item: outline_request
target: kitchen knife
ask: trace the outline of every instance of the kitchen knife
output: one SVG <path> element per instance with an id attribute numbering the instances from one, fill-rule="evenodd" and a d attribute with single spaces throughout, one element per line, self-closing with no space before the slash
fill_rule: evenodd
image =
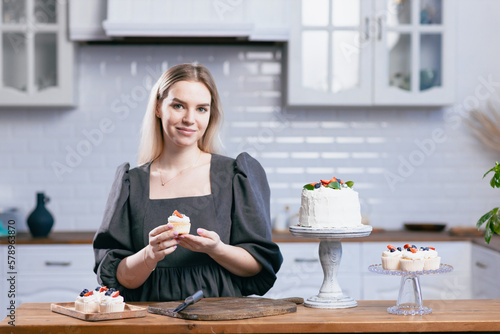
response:
<path id="1" fill-rule="evenodd" d="M 175 313 L 179 312 L 183 310 L 188 306 L 197 302 L 203 298 L 203 292 L 201 289 L 194 294 L 193 295 L 186 298 L 185 301 L 175 308 L 173 311 Z"/>

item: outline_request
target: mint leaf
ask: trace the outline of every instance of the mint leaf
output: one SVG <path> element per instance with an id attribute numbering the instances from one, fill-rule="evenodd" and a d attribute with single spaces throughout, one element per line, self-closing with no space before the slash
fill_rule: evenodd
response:
<path id="1" fill-rule="evenodd" d="M 335 181 L 336 182 L 331 182 L 326 186 L 327 188 L 340 189 L 340 183 Z"/>
<path id="2" fill-rule="evenodd" d="M 344 183 L 350 188 L 352 188 L 354 184 L 354 182 L 352 181 L 348 181 Z"/>
<path id="3" fill-rule="evenodd" d="M 310 184 L 307 184 L 302 187 L 305 189 L 310 190 L 314 190 L 314 186 Z"/>

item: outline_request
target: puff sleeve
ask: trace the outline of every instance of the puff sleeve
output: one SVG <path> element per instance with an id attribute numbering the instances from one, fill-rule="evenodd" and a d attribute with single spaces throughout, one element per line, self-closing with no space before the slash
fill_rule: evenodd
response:
<path id="1" fill-rule="evenodd" d="M 127 295 L 127 289 L 120 284 L 116 277 L 117 268 L 122 259 L 133 254 L 132 240 L 130 230 L 129 199 L 130 184 L 129 175 L 129 163 L 124 163 L 117 168 L 114 181 L 106 204 L 103 220 L 101 225 L 94 237 L 93 244 L 95 260 L 94 272 L 96 273 L 99 284 L 118 289 L 122 294 Z"/>
<path id="2" fill-rule="evenodd" d="M 230 243 L 246 250 L 262 265 L 262 271 L 253 276 L 240 278 L 240 288 L 243 295 L 257 294 L 262 296 L 272 287 L 276 279 L 276 275 L 282 263 L 282 257 L 278 245 L 272 242 L 270 211 L 270 191 L 265 172 L 259 162 L 246 153 L 242 153 L 235 160 L 235 173 L 233 179 L 233 206 L 231 210 L 232 221 Z"/>

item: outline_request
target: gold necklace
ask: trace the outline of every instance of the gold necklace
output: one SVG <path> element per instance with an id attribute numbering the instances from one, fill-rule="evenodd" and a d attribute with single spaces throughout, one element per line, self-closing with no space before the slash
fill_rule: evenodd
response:
<path id="1" fill-rule="evenodd" d="M 163 180 L 163 177 L 160 168 L 157 168 L 160 175 L 160 180 L 162 188 L 164 186 L 171 181 L 182 174 L 185 171 L 194 167 L 198 162 L 201 156 L 202 151 L 200 149 L 199 155 L 197 159 L 193 164 L 188 167 L 184 169 L 183 169 L 174 176 L 168 180 L 166 181 Z M 159 165 L 159 161 L 158 159 L 158 163 Z"/>

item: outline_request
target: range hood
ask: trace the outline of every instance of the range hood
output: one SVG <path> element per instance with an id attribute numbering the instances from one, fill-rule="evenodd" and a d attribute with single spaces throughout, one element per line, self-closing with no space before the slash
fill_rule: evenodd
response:
<path id="1" fill-rule="evenodd" d="M 247 39 L 251 41 L 287 41 L 289 37 L 291 10 L 290 0 L 137 0 L 107 0 L 107 16 L 102 25 L 107 36 L 112 38 L 125 37 L 198 37 Z"/>

